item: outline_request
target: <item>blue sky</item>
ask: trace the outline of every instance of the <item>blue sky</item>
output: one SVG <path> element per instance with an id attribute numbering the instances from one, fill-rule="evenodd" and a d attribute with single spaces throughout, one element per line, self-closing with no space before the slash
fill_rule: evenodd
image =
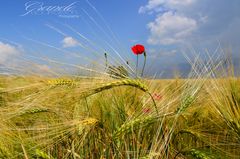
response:
<path id="1" fill-rule="evenodd" d="M 219 43 L 222 49 L 231 48 L 235 62 L 239 60 L 240 22 L 240 0 L 234 0 L 142 0 L 114 0 L 110 1 L 86 0 L 35 0 L 37 1 L 21 0 L 16 1 L 10 0 L 2 0 L 0 8 L 0 64 L 15 68 L 14 63 L 18 63 L 22 60 L 28 61 L 29 60 L 34 61 L 38 67 L 44 70 L 48 70 L 50 66 L 46 58 L 63 63 L 74 64 L 84 67 L 96 69 L 104 64 L 104 51 L 108 52 L 110 63 L 117 65 L 125 65 L 125 61 L 129 61 L 134 70 L 136 57 L 131 52 L 131 46 L 138 43 L 145 45 L 147 53 L 147 70 L 148 74 L 162 74 L 167 76 L 177 69 L 184 72 L 189 67 L 182 53 L 193 54 L 193 49 L 198 53 L 204 55 L 207 48 L 212 55 L 216 49 L 219 49 Z M 140 65 L 144 59 L 140 57 Z"/>

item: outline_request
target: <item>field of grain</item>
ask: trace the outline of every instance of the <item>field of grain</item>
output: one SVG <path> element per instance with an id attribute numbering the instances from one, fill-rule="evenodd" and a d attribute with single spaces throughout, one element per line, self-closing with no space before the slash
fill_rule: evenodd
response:
<path id="1" fill-rule="evenodd" d="M 219 79 L 199 77 L 184 79 L 159 80 L 155 79 L 114 79 L 103 77 L 98 79 L 92 78 L 87 79 L 70 77 L 54 78 L 35 76 L 17 76 L 0 76 L 0 118 L 1 122 L 0 133 L 0 158 L 21 158 L 58 159 L 62 158 L 105 159 L 114 158 L 118 159 L 133 158 L 145 159 L 149 158 L 172 159 L 219 159 L 238 159 L 240 154 L 240 80 L 231 76 Z"/>

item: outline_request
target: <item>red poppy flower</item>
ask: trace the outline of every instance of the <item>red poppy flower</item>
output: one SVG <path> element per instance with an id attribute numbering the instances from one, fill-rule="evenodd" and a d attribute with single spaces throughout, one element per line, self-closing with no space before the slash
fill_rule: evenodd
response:
<path id="1" fill-rule="evenodd" d="M 144 108 L 143 111 L 144 114 L 147 114 L 151 112 L 151 109 L 149 108 Z"/>
<path id="2" fill-rule="evenodd" d="M 160 94 L 156 93 L 155 94 L 154 92 L 153 97 L 155 100 L 160 100 L 162 97 Z"/>
<path id="3" fill-rule="evenodd" d="M 131 48 L 134 54 L 139 55 L 139 54 L 143 54 L 145 51 L 145 49 L 143 45 L 138 44 L 136 45 Z"/>

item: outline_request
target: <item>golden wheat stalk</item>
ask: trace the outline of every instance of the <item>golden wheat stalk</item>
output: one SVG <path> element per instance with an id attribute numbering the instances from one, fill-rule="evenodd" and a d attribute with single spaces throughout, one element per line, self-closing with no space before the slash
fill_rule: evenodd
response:
<path id="1" fill-rule="evenodd" d="M 137 80 L 125 79 L 127 80 L 122 80 L 114 82 L 109 83 L 97 88 L 87 91 L 83 93 L 82 92 L 82 97 L 87 97 L 98 93 L 106 90 L 121 86 L 130 86 L 135 87 L 145 92 L 148 92 L 148 88 L 143 84 L 139 81 Z"/>
<path id="2" fill-rule="evenodd" d="M 48 82 L 47 83 L 51 86 L 76 86 L 76 82 L 74 80 L 66 79 L 62 79 L 58 78 L 60 79 L 48 80 Z"/>
<path id="3" fill-rule="evenodd" d="M 86 119 L 79 121 L 77 125 L 78 133 L 79 135 L 82 134 L 84 129 L 93 127 L 99 123 L 99 120 L 98 120 L 94 118 L 86 118 Z"/>
<path id="4" fill-rule="evenodd" d="M 124 86 L 129 86 L 137 88 L 148 94 L 151 98 L 153 102 L 155 109 L 158 115 L 158 110 L 154 99 L 149 91 L 148 87 L 141 82 L 142 81 L 130 79 L 124 79 L 126 80 L 115 81 L 104 85 L 100 87 L 95 88 L 81 93 L 80 98 L 85 98 L 103 91 L 117 87 Z M 50 80 L 48 83 L 53 86 L 67 85 L 68 86 L 76 86 L 76 83 L 72 80 L 57 79 L 55 80 Z"/>
<path id="5" fill-rule="evenodd" d="M 122 80 L 114 82 L 109 83 L 97 88 L 87 91 L 82 93 L 81 96 L 82 98 L 86 98 L 87 97 L 98 93 L 103 91 L 117 87 L 124 86 L 129 86 L 137 88 L 148 94 L 151 98 L 153 102 L 155 109 L 159 116 L 158 111 L 155 101 L 153 97 L 149 91 L 148 87 L 138 80 L 126 79 L 124 80 Z"/>

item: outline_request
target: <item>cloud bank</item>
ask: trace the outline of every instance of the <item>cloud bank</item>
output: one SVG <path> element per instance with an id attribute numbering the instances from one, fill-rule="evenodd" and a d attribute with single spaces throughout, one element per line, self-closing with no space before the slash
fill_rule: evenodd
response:
<path id="1" fill-rule="evenodd" d="M 4 43 L 0 41 L 0 64 L 4 64 L 6 61 L 12 57 L 21 53 L 21 49 L 19 47 L 6 43 Z"/>
<path id="2" fill-rule="evenodd" d="M 204 46 L 210 46 L 217 42 L 226 43 L 235 45 L 231 47 L 239 47 L 236 43 L 240 41 L 240 33 L 238 28 L 240 28 L 240 10 L 239 8 L 240 4 L 240 0 L 232 0 L 230 1 L 222 0 L 158 0 L 149 0 L 147 4 L 139 8 L 139 14 L 151 14 L 155 15 L 155 19 L 148 23 L 147 27 L 149 31 L 149 36 L 147 41 L 149 44 L 165 46 L 181 44 L 200 44 Z"/>
<path id="3" fill-rule="evenodd" d="M 149 29 L 151 34 L 148 40 L 149 45 L 150 44 L 163 44 L 165 45 L 179 43 L 181 42 L 190 35 L 191 35 L 193 31 L 197 29 L 197 24 L 196 20 L 183 16 L 175 14 L 172 12 L 167 12 L 165 13 L 157 16 L 157 17 L 154 21 L 149 23 L 148 26 Z"/>

